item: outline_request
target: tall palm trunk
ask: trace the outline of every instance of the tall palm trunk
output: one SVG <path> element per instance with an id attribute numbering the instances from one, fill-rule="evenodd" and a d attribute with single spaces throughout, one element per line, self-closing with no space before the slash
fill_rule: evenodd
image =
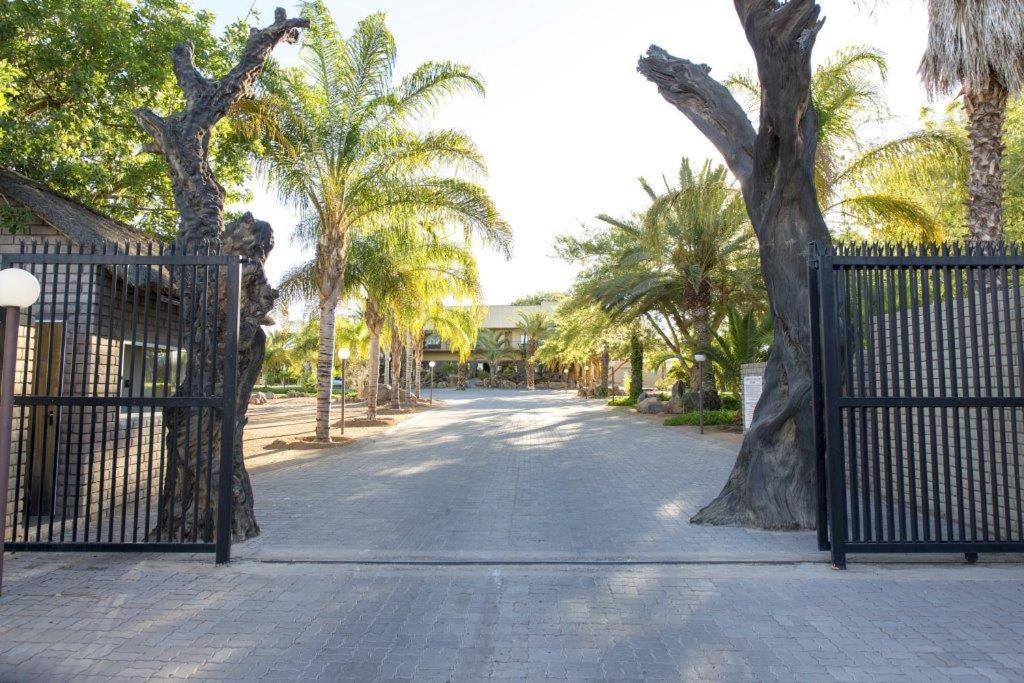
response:
<path id="1" fill-rule="evenodd" d="M 390 402 L 391 409 L 401 409 L 402 364 L 403 346 L 401 336 L 395 326 L 391 326 L 391 373 L 390 378 L 392 388 Z"/>
<path id="2" fill-rule="evenodd" d="M 1003 151 L 1002 132 L 1008 97 L 1007 91 L 997 79 L 991 77 L 984 88 L 964 88 L 964 104 L 968 116 L 969 148 L 968 209 L 967 222 L 971 241 L 1000 241 L 1004 234 L 1002 210 L 1003 194 L 1003 174 L 1001 163 Z"/>
<path id="3" fill-rule="evenodd" d="M 317 397 L 315 439 L 320 442 L 328 442 L 330 438 L 331 402 L 334 360 L 335 317 L 338 300 L 338 295 L 330 293 L 322 300 L 320 308 L 320 322 L 319 345 L 317 360 Z"/>
<path id="4" fill-rule="evenodd" d="M 527 389 L 531 390 L 535 389 L 536 371 L 536 367 L 533 361 L 531 360 L 534 353 L 536 353 L 536 344 L 531 340 L 527 348 L 528 356 L 525 362 L 526 364 L 526 381 Z"/>
<path id="5" fill-rule="evenodd" d="M 413 391 L 413 352 L 411 335 L 406 333 L 404 342 L 405 346 L 405 356 L 404 360 L 405 366 L 405 386 L 407 393 L 407 397 L 411 403 L 414 392 Z"/>
<path id="6" fill-rule="evenodd" d="M 600 388 L 603 395 L 607 395 L 609 388 L 610 351 L 608 342 L 604 342 L 602 349 L 600 362 L 601 374 Z"/>
<path id="7" fill-rule="evenodd" d="M 423 366 L 423 342 L 424 344 L 423 334 L 421 333 L 416 340 L 414 355 L 415 368 L 414 377 L 414 392 L 417 399 L 421 397 Z"/>
<path id="8" fill-rule="evenodd" d="M 703 396 L 704 408 L 711 410 L 718 410 L 721 406 L 721 400 L 718 394 L 714 368 L 710 362 L 705 361 L 697 373 L 691 386 L 693 391 L 700 392 Z M 710 326 L 710 304 L 706 299 L 694 308 L 694 328 L 696 333 L 698 352 L 706 355 L 710 349 L 712 336 Z"/>
<path id="9" fill-rule="evenodd" d="M 377 416 L 381 352 L 380 343 L 380 331 L 370 328 L 368 368 L 368 379 L 366 401 L 367 399 L 367 416 L 369 420 L 376 420 Z"/>

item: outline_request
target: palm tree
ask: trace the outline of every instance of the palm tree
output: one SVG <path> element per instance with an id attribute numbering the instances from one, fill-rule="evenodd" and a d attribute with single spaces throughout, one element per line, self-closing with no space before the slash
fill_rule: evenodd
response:
<path id="1" fill-rule="evenodd" d="M 588 274 L 582 288 L 620 323 L 645 316 L 680 361 L 688 365 L 692 352 L 708 352 L 716 325 L 715 312 L 728 304 L 755 305 L 761 303 L 756 284 L 759 280 L 755 240 L 741 195 L 729 184 L 726 168 L 705 163 L 695 175 L 687 159 L 682 159 L 677 184 L 658 195 L 645 181 L 641 181 L 653 204 L 638 221 L 622 221 L 606 216 L 599 217 L 617 236 L 618 249 L 611 262 Z M 714 372 L 704 372 L 700 388 L 709 407 L 718 407 Z M 652 313 L 660 312 L 669 325 L 665 326 Z"/>
<path id="2" fill-rule="evenodd" d="M 481 354 L 488 363 L 490 371 L 491 386 L 495 386 L 500 372 L 500 363 L 504 360 L 508 359 L 511 353 L 511 346 L 507 333 L 488 328 L 480 330 L 477 339 L 477 347 Z"/>
<path id="3" fill-rule="evenodd" d="M 892 186 L 874 182 L 880 174 L 913 158 L 926 157 L 955 159 L 962 154 L 962 146 L 956 136 L 941 128 L 927 128 L 875 144 L 864 144 L 863 125 L 884 120 L 888 117 L 881 87 L 887 75 L 887 62 L 883 53 L 870 47 L 852 46 L 836 52 L 813 72 L 811 90 L 819 124 L 815 163 L 815 188 L 821 210 L 831 226 L 863 231 L 920 236 L 921 240 L 938 241 L 944 233 L 942 223 L 913 193 L 892 191 Z M 751 75 L 732 75 L 725 84 L 744 99 L 750 113 L 755 115 L 760 106 L 760 85 Z"/>
<path id="4" fill-rule="evenodd" d="M 299 208 L 302 216 L 295 237 L 315 254 L 315 289 L 320 311 L 320 350 L 317 360 L 317 440 L 326 440 L 329 434 L 331 377 L 333 373 L 334 315 L 345 289 L 344 277 L 353 233 L 380 230 L 402 212 L 457 224 L 507 251 L 509 232 L 483 187 L 460 177 L 456 172 L 483 170 L 484 162 L 470 139 L 459 130 L 424 130 L 416 124 L 445 97 L 463 91 L 484 94 L 482 80 L 465 66 L 447 62 L 426 62 L 395 82 L 396 44 L 380 13 L 361 20 L 350 37 L 342 37 L 322 0 L 302 4 L 302 14 L 312 22 L 303 42 L 301 67 L 281 71 L 278 78 L 269 79 L 265 94 L 240 113 L 249 133 L 260 138 L 264 151 L 260 164 L 283 200 Z"/>
<path id="5" fill-rule="evenodd" d="M 535 356 L 541 343 L 552 330 L 552 323 L 548 315 L 544 311 L 522 312 L 519 317 L 518 326 L 526 340 L 523 352 L 526 368 L 526 377 L 527 389 L 534 389 L 536 379 Z"/>
<path id="6" fill-rule="evenodd" d="M 766 361 L 773 337 L 773 329 L 771 316 L 752 310 L 741 312 L 735 305 L 727 308 L 726 319 L 722 329 L 715 332 L 713 341 L 708 351 L 708 357 L 715 364 L 720 376 L 720 381 L 724 388 L 735 391 L 739 388 L 741 377 L 741 366 L 745 364 Z"/>
<path id="7" fill-rule="evenodd" d="M 928 44 L 920 69 L 925 86 L 934 94 L 950 94 L 959 89 L 962 94 L 968 121 L 969 146 L 968 209 L 967 222 L 971 239 L 983 241 L 1002 240 L 1004 231 L 1002 213 L 1003 175 L 1001 164 L 1003 151 L 1002 129 L 1009 97 L 1020 93 L 1024 82 L 1024 6 L 1019 2 L 1002 2 L 994 0 L 928 0 L 929 26 Z"/>
<path id="8" fill-rule="evenodd" d="M 344 298 L 355 302 L 359 306 L 369 339 L 367 345 L 367 386 L 368 418 L 376 419 L 377 410 L 382 336 L 394 327 L 400 340 L 405 333 L 428 324 L 457 353 L 467 358 L 474 345 L 480 316 L 475 306 L 462 310 L 444 307 L 441 302 L 450 297 L 473 299 L 479 295 L 479 280 L 474 256 L 464 236 L 445 235 L 443 230 L 409 222 L 396 224 L 391 228 L 353 237 L 346 269 Z M 311 261 L 289 270 L 281 285 L 283 299 L 310 297 L 314 293 L 315 262 Z M 397 382 L 392 391 L 398 392 Z"/>

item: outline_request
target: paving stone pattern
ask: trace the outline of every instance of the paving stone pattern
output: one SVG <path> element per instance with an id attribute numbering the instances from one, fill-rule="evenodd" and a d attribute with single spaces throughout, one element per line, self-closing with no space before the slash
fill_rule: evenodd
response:
<path id="1" fill-rule="evenodd" d="M 856 564 L 838 573 L 807 550 L 811 537 L 688 527 L 687 515 L 716 491 L 732 460 L 724 445 L 554 394 L 461 395 L 446 409 L 416 417 L 368 443 L 295 468 L 259 473 L 255 481 L 265 535 L 259 542 L 235 547 L 240 560 L 219 568 L 206 556 L 23 554 L 8 558 L 0 615 L 0 681 L 160 679 L 482 680 L 1021 680 L 1024 676 L 1024 570 L 1019 563 Z M 739 550 L 757 553 L 758 563 L 700 561 Z M 664 560 L 656 564 L 585 562 L 603 555 L 605 559 Z M 360 499 L 369 509 L 365 515 L 354 514 Z M 301 551 L 295 561 L 281 561 L 292 550 Z M 335 515 L 321 510 L 334 499 Z M 287 523 L 274 516 L 290 510 Z"/>

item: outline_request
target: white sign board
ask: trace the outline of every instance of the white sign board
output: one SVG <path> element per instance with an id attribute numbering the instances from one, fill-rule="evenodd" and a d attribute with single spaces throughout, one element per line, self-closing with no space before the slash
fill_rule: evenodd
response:
<path id="1" fill-rule="evenodd" d="M 742 375 L 742 396 L 743 426 L 744 430 L 748 429 L 753 419 L 754 410 L 761 396 L 763 383 L 763 363 L 750 366 L 745 366 Z"/>

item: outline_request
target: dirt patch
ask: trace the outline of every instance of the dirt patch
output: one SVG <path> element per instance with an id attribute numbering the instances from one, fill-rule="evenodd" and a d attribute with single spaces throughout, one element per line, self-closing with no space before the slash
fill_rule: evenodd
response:
<path id="1" fill-rule="evenodd" d="M 394 419 L 386 418 L 382 418 L 372 419 L 366 418 L 350 419 L 346 418 L 345 425 L 346 429 L 350 428 L 371 427 L 379 426 L 383 427 L 392 425 L 397 423 Z M 334 426 L 341 428 L 340 419 Z"/>
<path id="2" fill-rule="evenodd" d="M 345 436 L 340 435 L 340 419 L 334 421 L 332 428 L 332 443 L 315 442 L 316 399 L 312 397 L 274 399 L 263 405 L 251 406 L 248 414 L 249 420 L 244 433 L 243 449 L 247 468 L 253 472 L 268 469 L 272 469 L 326 457 L 338 449 L 386 430 L 418 413 L 432 408 L 427 404 L 398 410 L 378 409 L 378 418 L 374 420 L 367 419 L 365 402 L 346 403 Z M 340 403 L 332 405 L 332 415 L 340 418 Z M 435 408 L 441 404 L 435 400 Z"/>

